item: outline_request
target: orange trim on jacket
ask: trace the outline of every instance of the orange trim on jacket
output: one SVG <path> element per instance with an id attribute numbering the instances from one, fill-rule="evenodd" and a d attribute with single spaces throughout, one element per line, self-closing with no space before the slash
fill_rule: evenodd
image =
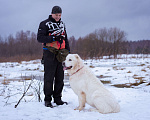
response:
<path id="1" fill-rule="evenodd" d="M 46 43 L 46 46 L 51 47 L 53 47 L 57 49 L 65 49 L 65 40 L 62 41 L 64 42 L 60 45 L 61 44 L 57 41 L 53 41 L 52 43 Z"/>

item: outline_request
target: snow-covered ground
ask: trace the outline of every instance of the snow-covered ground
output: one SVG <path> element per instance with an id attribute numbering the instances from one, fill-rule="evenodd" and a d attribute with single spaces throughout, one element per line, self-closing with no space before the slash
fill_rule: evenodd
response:
<path id="1" fill-rule="evenodd" d="M 62 99 L 68 102 L 68 105 L 58 106 L 54 108 L 49 108 L 45 107 L 43 99 L 44 97 L 42 88 L 43 86 L 43 65 L 41 65 L 40 60 L 24 61 L 20 63 L 10 62 L 4 63 L 0 63 L 0 120 L 78 120 L 138 120 L 150 120 L 150 109 L 149 111 L 150 105 L 150 55 L 145 58 L 133 55 L 131 56 L 123 56 L 122 55 L 123 59 L 109 59 L 91 60 L 87 60 L 83 62 L 88 65 L 96 76 L 102 81 L 106 83 L 105 86 L 108 89 L 115 95 L 121 107 L 121 111 L 118 113 L 107 114 L 103 114 L 96 112 L 92 112 L 88 110 L 93 107 L 86 104 L 86 106 L 83 111 L 80 112 L 73 109 L 78 106 L 78 99 L 72 90 L 69 85 L 67 73 L 65 70 L 66 75 L 64 80 L 65 84 L 63 91 L 63 95 Z M 16 108 L 14 108 L 17 103 L 20 99 L 25 91 L 27 90 L 30 83 L 32 83 L 29 89 L 26 94 Z M 38 98 L 37 91 L 41 91 L 40 96 L 43 102 L 38 102 Z M 114 88 L 114 85 L 119 86 Z M 51 104 L 55 105 L 54 103 Z"/>

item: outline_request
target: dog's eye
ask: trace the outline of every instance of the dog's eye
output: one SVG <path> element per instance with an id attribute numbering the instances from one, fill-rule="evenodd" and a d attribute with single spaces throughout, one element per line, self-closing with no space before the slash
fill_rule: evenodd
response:
<path id="1" fill-rule="evenodd" d="M 72 61 L 70 58 L 69 61 Z"/>

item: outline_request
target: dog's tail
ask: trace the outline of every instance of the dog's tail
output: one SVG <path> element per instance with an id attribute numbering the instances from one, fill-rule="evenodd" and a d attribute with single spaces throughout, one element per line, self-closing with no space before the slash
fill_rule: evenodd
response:
<path id="1" fill-rule="evenodd" d="M 90 108 L 89 111 L 92 112 L 99 112 L 98 109 L 94 108 Z"/>
<path id="2" fill-rule="evenodd" d="M 114 110 L 112 111 L 115 113 L 120 112 L 120 107 L 119 103 L 116 103 L 116 106 Z"/>

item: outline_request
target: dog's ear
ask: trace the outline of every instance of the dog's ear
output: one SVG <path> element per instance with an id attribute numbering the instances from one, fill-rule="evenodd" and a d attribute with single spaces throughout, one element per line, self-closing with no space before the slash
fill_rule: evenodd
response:
<path id="1" fill-rule="evenodd" d="M 75 57 L 77 61 L 75 67 L 75 69 L 79 69 L 80 68 L 82 63 L 81 60 L 80 56 L 78 54 L 74 54 Z"/>
<path id="2" fill-rule="evenodd" d="M 77 54 L 75 54 L 75 56 L 78 60 L 79 59 L 79 55 Z"/>

